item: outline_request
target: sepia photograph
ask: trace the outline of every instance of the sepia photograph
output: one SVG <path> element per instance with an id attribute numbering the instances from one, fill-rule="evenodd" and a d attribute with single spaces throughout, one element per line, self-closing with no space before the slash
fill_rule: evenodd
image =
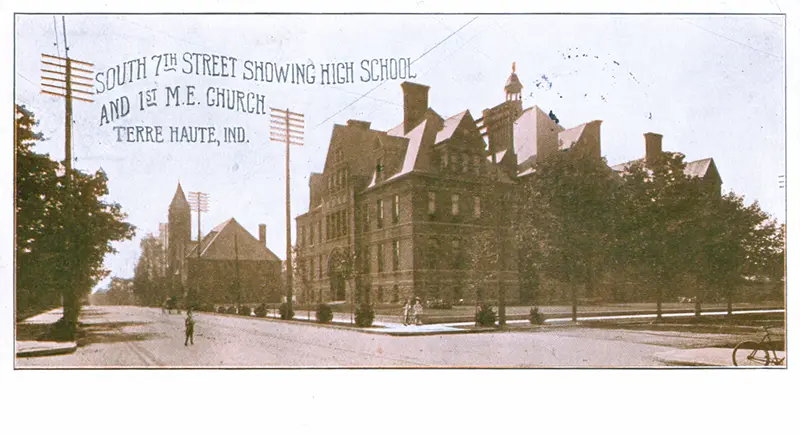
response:
<path id="1" fill-rule="evenodd" d="M 15 370 L 72 369 L 394 369 L 759 368 L 786 369 L 787 75 L 787 23 L 785 13 L 544 14 L 540 13 L 17 13 L 13 22 L 13 98 L 14 102 L 13 221 L 3 229 L 13 237 L 13 322 Z"/>

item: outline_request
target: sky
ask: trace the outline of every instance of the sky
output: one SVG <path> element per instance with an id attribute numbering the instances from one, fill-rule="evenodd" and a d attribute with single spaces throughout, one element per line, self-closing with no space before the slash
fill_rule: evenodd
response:
<path id="1" fill-rule="evenodd" d="M 146 57 L 146 76 L 94 96 L 95 103 L 74 102 L 73 165 L 82 171 L 104 170 L 109 178 L 109 201 L 119 202 L 138 232 L 133 240 L 114 244 L 118 253 L 107 256 L 105 264 L 113 276 L 132 278 L 142 236 L 158 232 L 179 180 L 185 192 L 202 191 L 210 195 L 210 211 L 202 216 L 202 233 L 233 216 L 256 237 L 259 222 L 267 225 L 267 245 L 276 255 L 285 259 L 284 144 L 269 140 L 269 116 L 208 107 L 206 91 L 210 86 L 264 95 L 266 107 L 288 108 L 305 116 L 305 144 L 291 149 L 291 205 L 293 217 L 308 210 L 308 175 L 322 170 L 333 126 L 354 118 L 371 122 L 374 129 L 386 130 L 402 122 L 401 79 L 363 82 L 362 59 L 411 59 L 412 81 L 430 86 L 429 105 L 445 118 L 467 109 L 475 116 L 504 100 L 503 86 L 514 62 L 523 88 L 523 104 L 553 111 L 566 128 L 597 119 L 602 120 L 602 154 L 611 165 L 642 157 L 645 132 L 663 133 L 664 150 L 685 153 L 687 161 L 713 157 L 723 180 L 723 190 L 743 195 L 748 203 L 754 201 L 780 221 L 785 221 L 785 191 L 779 187 L 779 176 L 785 175 L 785 24 L 782 15 L 244 15 L 66 15 L 65 20 L 70 57 L 93 63 L 95 72 L 108 76 L 108 70 L 134 59 Z M 61 161 L 64 156 L 64 101 L 59 98 L 40 94 L 40 53 L 64 55 L 62 16 L 17 14 L 15 21 L 15 100 L 34 112 L 47 139 L 35 149 Z M 214 126 L 220 138 L 224 127 L 243 127 L 248 140 L 243 143 L 173 143 L 119 142 L 114 127 L 163 126 L 166 137 L 168 126 Z M 245 62 L 315 64 L 315 83 L 298 84 L 244 80 Z M 184 53 L 216 54 L 236 58 L 235 78 L 185 73 Z M 354 62 L 353 83 L 320 84 L 323 64 Z M 166 87 L 195 86 L 196 106 L 166 106 Z M 129 115 L 104 123 L 102 110 L 125 96 L 132 104 Z M 155 74 L 159 54 L 176 53 L 177 70 Z M 155 89 L 157 105 L 139 111 L 139 93 Z"/>

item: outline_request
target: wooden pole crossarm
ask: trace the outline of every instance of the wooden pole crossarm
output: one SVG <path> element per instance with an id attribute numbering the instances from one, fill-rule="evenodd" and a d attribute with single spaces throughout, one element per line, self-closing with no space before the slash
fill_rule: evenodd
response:
<path id="1" fill-rule="evenodd" d="M 64 83 L 67 81 L 63 79 L 53 78 L 45 76 L 41 76 L 41 79 L 46 80 L 56 81 Z M 77 85 L 91 88 L 94 86 L 91 84 L 87 84 L 79 82 L 73 82 L 70 84 L 74 85 L 72 86 Z"/>
<path id="2" fill-rule="evenodd" d="M 291 133 L 303 135 L 305 133 L 301 130 L 298 130 L 290 128 L 283 128 L 275 126 L 271 126 L 271 128 L 275 131 L 285 132 L 287 131 Z"/>
<path id="3" fill-rule="evenodd" d="M 270 122 L 275 125 L 280 125 L 278 126 L 284 127 L 286 124 L 286 119 L 284 118 L 279 118 L 273 117 Z M 289 126 L 293 127 L 302 128 L 304 127 L 304 122 L 302 121 L 294 121 L 290 120 L 289 122 Z"/>
<path id="4" fill-rule="evenodd" d="M 305 116 L 302 114 L 297 113 L 282 109 L 270 108 L 271 111 L 277 112 L 291 116 L 294 116 L 302 118 Z"/>
<path id="5" fill-rule="evenodd" d="M 80 64 L 85 65 L 90 67 L 94 67 L 94 64 L 88 62 L 80 61 L 75 59 L 69 58 L 70 63 L 71 62 Z M 49 55 L 42 53 L 42 57 L 44 57 L 66 61 L 68 59 L 60 57 L 51 55 Z"/>
<path id="6" fill-rule="evenodd" d="M 43 59 L 42 63 L 46 65 L 55 66 L 57 67 L 66 69 L 66 65 L 45 61 Z"/>
<path id="7" fill-rule="evenodd" d="M 94 71 L 77 67 L 71 66 L 71 69 L 74 71 L 78 71 L 83 72 L 89 74 L 93 74 L 94 72 Z"/>
<path id="8" fill-rule="evenodd" d="M 43 86 L 46 86 L 62 90 L 67 91 L 66 87 L 57 86 L 52 84 L 46 83 L 42 83 Z M 94 95 L 96 94 L 77 89 L 71 89 L 71 92 L 76 92 L 81 93 L 87 95 Z"/>
<path id="9" fill-rule="evenodd" d="M 285 115 L 277 115 L 273 113 L 274 114 L 270 114 L 272 122 L 273 121 L 287 122 L 287 118 Z M 302 124 L 304 123 L 304 119 L 303 118 L 297 119 L 299 118 L 293 118 L 289 117 L 288 120 L 289 122 L 293 122 Z"/>
<path id="10" fill-rule="evenodd" d="M 76 78 L 89 81 L 91 82 L 93 80 L 91 77 L 74 74 L 70 73 L 71 78 Z M 41 63 L 48 65 L 54 66 L 67 69 L 66 68 L 66 67 L 62 65 L 57 64 L 44 61 Z M 66 72 L 62 72 L 42 69 L 42 71 L 44 71 L 55 74 L 62 75 L 66 75 Z"/>
<path id="11" fill-rule="evenodd" d="M 41 93 L 60 97 L 66 97 L 66 95 L 48 91 L 46 90 L 41 90 Z M 93 100 L 75 96 L 70 97 L 73 99 L 82 101 L 92 103 L 95 101 Z"/>

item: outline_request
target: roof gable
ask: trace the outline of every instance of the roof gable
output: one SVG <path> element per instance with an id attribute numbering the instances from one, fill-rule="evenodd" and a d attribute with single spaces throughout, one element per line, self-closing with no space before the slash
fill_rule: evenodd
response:
<path id="1" fill-rule="evenodd" d="M 280 261 L 278 257 L 240 225 L 234 218 L 230 218 L 213 228 L 203 239 L 200 257 L 207 260 L 221 260 Z M 196 245 L 186 257 L 197 257 Z"/>

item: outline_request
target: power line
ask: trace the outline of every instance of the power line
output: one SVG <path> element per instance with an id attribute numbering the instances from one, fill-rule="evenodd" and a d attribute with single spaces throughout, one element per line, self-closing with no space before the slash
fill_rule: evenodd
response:
<path id="1" fill-rule="evenodd" d="M 34 82 L 18 72 L 16 72 L 16 74 L 32 85 L 39 89 L 39 85 Z"/>
<path id="2" fill-rule="evenodd" d="M 758 52 L 780 59 L 782 59 L 782 57 L 759 49 L 751 46 L 747 44 L 741 42 L 727 37 L 700 26 L 689 21 L 679 18 L 679 20 L 719 37 L 751 49 Z"/>
<path id="3" fill-rule="evenodd" d="M 61 57 L 59 44 L 58 40 L 57 27 L 56 18 L 54 14 L 53 17 L 53 25 L 55 40 L 55 44 L 57 49 L 57 53 L 59 57 Z"/>
<path id="4" fill-rule="evenodd" d="M 388 79 L 383 81 L 344 107 L 328 117 L 314 127 L 312 131 L 319 127 L 340 113 L 352 106 L 388 81 Z M 475 17 L 451 33 L 415 59 L 409 63 L 412 64 L 419 60 L 466 27 L 479 18 Z"/>

